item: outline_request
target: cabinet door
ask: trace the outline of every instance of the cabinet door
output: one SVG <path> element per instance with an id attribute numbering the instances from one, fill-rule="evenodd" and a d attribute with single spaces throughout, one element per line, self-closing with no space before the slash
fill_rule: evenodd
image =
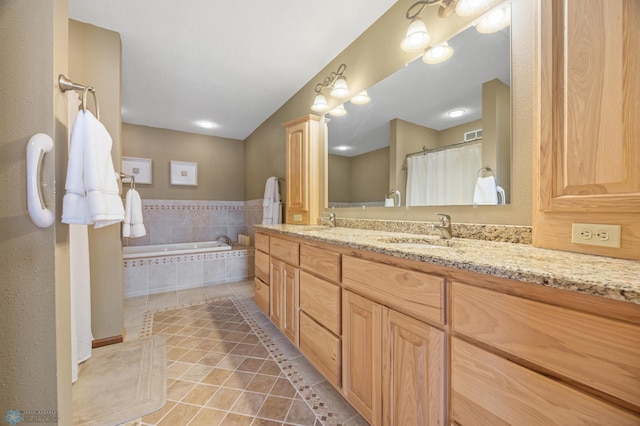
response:
<path id="1" fill-rule="evenodd" d="M 285 263 L 274 258 L 270 258 L 270 286 L 269 284 L 270 295 L 269 301 L 270 305 L 270 318 L 273 323 L 282 329 L 283 306 L 282 305 L 283 299 L 285 268 Z"/>
<path id="2" fill-rule="evenodd" d="M 383 363 L 382 367 L 383 387 L 383 425 L 444 425 L 445 415 L 444 389 L 445 379 L 444 357 L 445 333 L 412 318 L 389 309 L 384 308 L 383 313 Z"/>
<path id="3" fill-rule="evenodd" d="M 537 149 L 538 188 L 533 189 L 537 196 L 536 221 L 533 228 L 535 245 L 619 257 L 640 259 L 640 222 L 636 219 L 640 208 L 640 129 L 638 118 L 640 111 L 640 27 L 638 23 L 640 4 L 637 0 L 598 0 L 562 1 L 542 0 L 541 14 L 540 137 Z M 572 222 L 622 224 L 622 249 L 602 248 L 571 243 L 571 226 Z"/>
<path id="4" fill-rule="evenodd" d="M 299 341 L 298 335 L 299 299 L 299 269 L 291 265 L 285 264 L 284 268 L 283 287 L 284 287 L 282 295 L 283 299 L 282 305 L 283 311 L 281 328 L 284 333 L 294 344 L 298 345 Z"/>
<path id="5" fill-rule="evenodd" d="M 382 306 L 356 294 L 348 291 L 343 291 L 343 392 L 348 401 L 373 425 L 380 425 L 382 412 L 381 397 L 381 348 L 381 318 Z"/>

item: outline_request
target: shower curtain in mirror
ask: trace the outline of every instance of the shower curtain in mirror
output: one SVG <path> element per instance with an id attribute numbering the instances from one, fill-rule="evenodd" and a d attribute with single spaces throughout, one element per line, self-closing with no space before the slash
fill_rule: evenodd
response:
<path id="1" fill-rule="evenodd" d="M 407 206 L 442 205 L 472 205 L 474 190 L 478 170 L 482 167 L 482 144 L 478 142 L 432 152 L 421 155 L 412 156 L 407 158 Z"/>

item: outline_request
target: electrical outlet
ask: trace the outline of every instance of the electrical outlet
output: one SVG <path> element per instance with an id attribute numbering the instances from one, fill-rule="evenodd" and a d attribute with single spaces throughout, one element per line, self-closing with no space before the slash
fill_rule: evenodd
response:
<path id="1" fill-rule="evenodd" d="M 620 248 L 621 232 L 621 225 L 592 224 L 574 223 L 572 225 L 572 243 L 608 247 Z"/>
<path id="2" fill-rule="evenodd" d="M 293 221 L 296 222 L 301 222 L 302 220 L 302 215 L 300 214 L 294 214 L 293 217 Z"/>

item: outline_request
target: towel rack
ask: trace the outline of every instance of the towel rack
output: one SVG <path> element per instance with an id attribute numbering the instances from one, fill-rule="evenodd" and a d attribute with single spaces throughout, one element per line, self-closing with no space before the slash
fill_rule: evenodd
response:
<path id="1" fill-rule="evenodd" d="M 477 171 L 477 177 L 485 177 L 494 176 L 495 178 L 495 173 L 493 169 L 489 166 L 484 166 Z"/>
<path id="2" fill-rule="evenodd" d="M 122 172 L 119 173 L 119 174 L 121 178 L 127 178 L 131 179 L 129 183 L 130 183 L 132 189 L 135 189 L 135 176 L 133 175 L 126 174 Z"/>
<path id="3" fill-rule="evenodd" d="M 87 109 L 86 107 L 87 103 L 86 100 L 88 91 L 92 93 L 96 110 L 96 118 L 100 121 L 99 105 L 97 99 L 96 90 L 90 86 L 86 86 L 76 83 L 72 81 L 62 74 L 60 74 L 58 80 L 59 86 L 62 92 L 65 92 L 69 90 L 75 90 L 82 91 L 82 108 L 85 113 Z"/>

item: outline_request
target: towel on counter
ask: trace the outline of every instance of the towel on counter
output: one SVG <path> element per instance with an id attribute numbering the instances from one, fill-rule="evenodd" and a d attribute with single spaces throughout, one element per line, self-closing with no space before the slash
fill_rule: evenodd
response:
<path id="1" fill-rule="evenodd" d="M 278 181 L 277 177 L 269 177 L 266 182 L 263 203 L 263 217 L 262 224 L 276 224 L 281 223 L 281 218 L 280 211 L 281 207 Z"/>
<path id="2" fill-rule="evenodd" d="M 66 181 L 65 185 L 66 193 L 63 200 L 62 222 L 70 224 L 94 224 L 94 228 L 99 228 L 124 221 L 124 208 L 119 193 L 119 187 L 111 156 L 112 140 L 106 128 L 88 110 L 79 112 L 74 123 L 71 135 Z"/>
<path id="3" fill-rule="evenodd" d="M 496 182 L 494 176 L 490 176 L 486 177 L 478 177 L 475 187 L 473 201 L 473 205 L 494 205 L 498 204 L 497 189 Z"/>
<path id="4" fill-rule="evenodd" d="M 129 237 L 133 238 L 145 236 L 146 234 L 146 229 L 143 222 L 142 206 L 141 199 L 138 192 L 132 188 L 126 192 L 125 209 L 125 216 L 122 231 L 123 237 Z"/>

